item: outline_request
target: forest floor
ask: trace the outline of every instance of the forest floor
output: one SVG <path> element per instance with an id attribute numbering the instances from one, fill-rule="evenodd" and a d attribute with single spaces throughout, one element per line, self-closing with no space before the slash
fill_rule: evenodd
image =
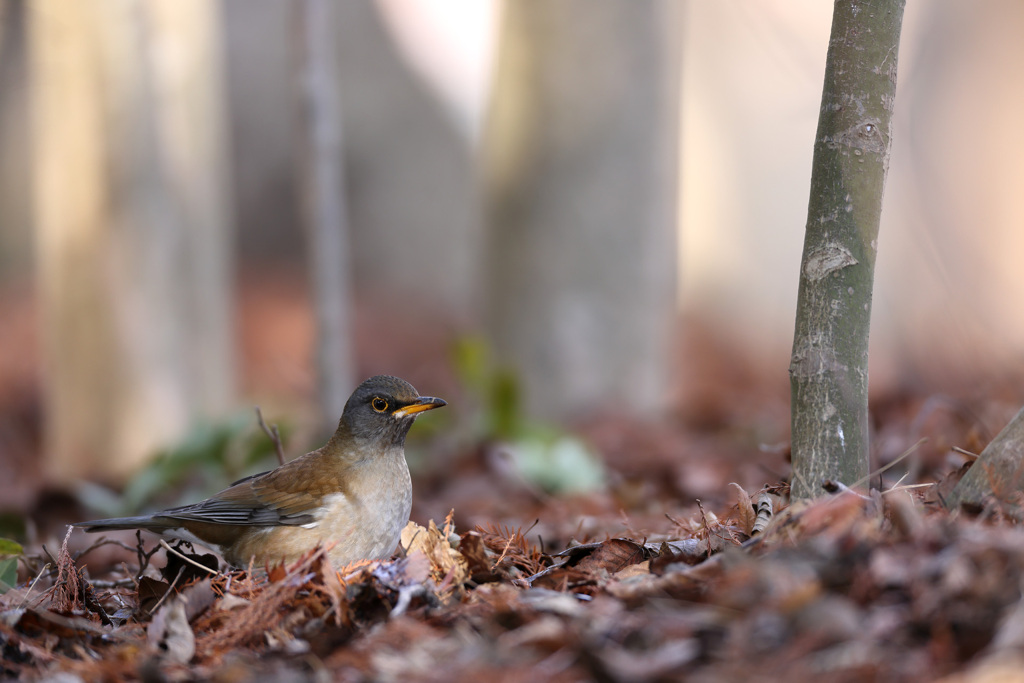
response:
<path id="1" fill-rule="evenodd" d="M 509 465 L 507 448 L 472 431 L 469 416 L 430 430 L 425 419 L 413 429 L 414 519 L 395 559 L 333 570 L 318 551 L 289 566 L 229 570 L 198 547 L 166 552 L 150 536 L 65 534 L 65 525 L 86 514 L 75 501 L 36 490 L 19 511 L 31 521 L 15 586 L 0 596 L 0 671 L 4 677 L 59 680 L 648 681 L 679 680 L 1004 680 L 1024 672 L 1024 532 L 1011 507 L 994 501 L 980 510 L 947 512 L 941 501 L 972 459 L 1019 408 L 1024 395 L 1009 382 L 939 391 L 921 384 L 872 396 L 874 476 L 860 487 L 829 493 L 813 504 L 788 504 L 788 388 L 740 364 L 725 346 L 689 335 L 685 386 L 668 418 L 652 423 L 605 414 L 567 429 L 603 462 L 603 485 L 572 493 L 553 494 Z M 38 439 L 29 427 L 37 412 L 28 407 L 6 412 L 4 440 L 38 459 Z M 27 454 L 16 471 L 31 481 Z"/>

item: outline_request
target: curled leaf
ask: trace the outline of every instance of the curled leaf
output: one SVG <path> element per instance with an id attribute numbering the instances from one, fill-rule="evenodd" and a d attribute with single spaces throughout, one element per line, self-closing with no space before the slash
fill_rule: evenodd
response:
<path id="1" fill-rule="evenodd" d="M 748 536 L 752 535 L 756 517 L 756 514 L 749 495 L 739 484 L 731 481 L 730 486 L 736 487 L 737 495 L 738 523 L 744 533 Z"/>

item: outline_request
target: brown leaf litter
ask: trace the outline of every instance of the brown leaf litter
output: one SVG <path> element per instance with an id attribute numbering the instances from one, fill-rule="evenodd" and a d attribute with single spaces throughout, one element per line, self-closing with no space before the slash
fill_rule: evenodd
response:
<path id="1" fill-rule="evenodd" d="M 1010 517 L 993 512 L 977 517 L 946 513 L 915 488 L 863 493 L 839 487 L 836 494 L 809 504 L 786 506 L 786 487 L 768 487 L 751 495 L 734 484 L 734 503 L 720 516 L 700 505 L 690 519 L 670 519 L 673 537 L 635 539 L 621 536 L 571 545 L 555 553 L 542 553 L 521 530 L 495 525 L 458 532 L 450 514 L 444 524 L 408 525 L 398 560 L 358 564 L 335 572 L 320 548 L 291 565 L 184 576 L 181 567 L 136 578 L 130 569 L 100 590 L 63 544 L 47 592 L 16 588 L 0 598 L 0 637 L 3 675 L 43 678 L 62 672 L 87 680 L 256 679 L 326 672 L 336 680 L 654 681 L 687 677 L 697 680 L 730 680 L 760 677 L 796 680 L 933 680 L 956 674 L 963 680 L 1019 666 L 1024 645 L 1024 532 Z M 185 552 L 185 566 L 203 557 Z"/>

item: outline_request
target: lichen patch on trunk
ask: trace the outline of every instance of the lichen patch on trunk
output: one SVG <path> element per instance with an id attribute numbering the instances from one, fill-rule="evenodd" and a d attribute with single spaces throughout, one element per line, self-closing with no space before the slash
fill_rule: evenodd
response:
<path id="1" fill-rule="evenodd" d="M 831 273 L 849 266 L 856 265 L 858 261 L 847 248 L 839 244 L 832 243 L 815 250 L 808 256 L 804 268 L 804 275 L 813 282 L 819 281 Z"/>

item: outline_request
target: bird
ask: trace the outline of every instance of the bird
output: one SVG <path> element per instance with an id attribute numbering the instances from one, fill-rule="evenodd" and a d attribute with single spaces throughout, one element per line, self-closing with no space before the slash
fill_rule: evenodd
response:
<path id="1" fill-rule="evenodd" d="M 339 569 L 359 560 L 386 560 L 394 553 L 411 513 L 412 485 L 404 450 L 405 438 L 417 415 L 447 405 L 443 399 L 420 395 L 410 383 L 394 376 L 378 375 L 361 382 L 347 401 L 336 430 L 325 445 L 269 471 L 246 477 L 204 501 L 141 516 L 93 520 L 74 524 L 89 533 L 140 528 L 168 538 L 198 543 L 219 553 L 228 564 L 241 567 L 293 562 L 322 543 L 333 566 Z"/>

